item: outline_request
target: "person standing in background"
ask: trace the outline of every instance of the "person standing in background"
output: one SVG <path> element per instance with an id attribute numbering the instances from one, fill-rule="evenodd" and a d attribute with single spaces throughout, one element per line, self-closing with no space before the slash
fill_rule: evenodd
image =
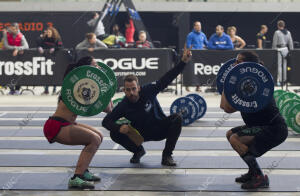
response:
<path id="1" fill-rule="evenodd" d="M 282 19 L 277 22 L 277 26 L 278 30 L 275 31 L 273 38 L 272 47 L 273 49 L 277 49 L 279 51 L 278 58 L 278 79 L 277 84 L 278 86 L 282 85 L 286 82 L 287 76 L 287 58 L 289 51 L 294 49 L 292 36 L 291 35 L 290 31 L 288 31 L 285 27 L 285 23 Z"/>
<path id="2" fill-rule="evenodd" d="M 127 47 L 131 45 L 133 46 L 135 41 L 134 40 L 135 27 L 134 26 L 133 20 L 130 18 L 125 24 L 126 29 L 125 32 L 126 42 L 125 46 Z"/>
<path id="3" fill-rule="evenodd" d="M 102 21 L 104 14 L 100 20 L 99 17 L 100 17 L 99 14 L 96 12 L 93 13 L 93 18 L 87 22 L 88 26 L 94 29 L 94 32 L 96 36 L 99 40 L 103 40 L 105 37 L 105 28 Z"/>
<path id="4" fill-rule="evenodd" d="M 208 45 L 207 37 L 206 36 L 201 30 L 201 22 L 197 21 L 194 22 L 193 31 L 189 33 L 186 39 L 186 47 L 190 49 L 202 49 L 206 46 Z"/>
<path id="5" fill-rule="evenodd" d="M 268 31 L 268 27 L 265 25 L 261 25 L 260 33 L 259 31 L 256 36 L 257 38 L 257 49 L 262 49 L 266 48 L 266 36 L 265 36 Z"/>
<path id="6" fill-rule="evenodd" d="M 239 36 L 236 35 L 237 30 L 235 26 L 231 26 L 227 28 L 227 33 L 230 37 L 234 47 L 234 49 L 242 49 L 246 46 L 246 42 Z"/>
<path id="7" fill-rule="evenodd" d="M 186 40 L 186 47 L 189 49 L 194 49 L 201 50 L 208 45 L 207 37 L 206 36 L 201 30 L 202 29 L 201 22 L 199 21 L 195 21 L 193 27 L 193 31 L 188 34 Z M 201 92 L 200 86 L 196 86 L 196 91 Z M 189 87 L 186 87 L 186 91 L 190 91 Z"/>

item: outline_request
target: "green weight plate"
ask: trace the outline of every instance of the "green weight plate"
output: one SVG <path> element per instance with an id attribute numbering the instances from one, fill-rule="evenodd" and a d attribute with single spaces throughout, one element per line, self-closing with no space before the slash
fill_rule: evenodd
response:
<path id="1" fill-rule="evenodd" d="M 62 88 L 61 93 L 63 101 L 70 110 L 74 113 L 78 115 L 85 116 L 92 116 L 97 114 L 103 111 L 108 104 L 111 98 L 109 92 L 111 90 L 108 77 L 99 69 L 95 67 L 89 66 L 81 66 L 71 71 L 64 79 Z"/>
<path id="2" fill-rule="evenodd" d="M 280 108 L 285 100 L 292 99 L 299 99 L 299 96 L 296 94 L 291 92 L 288 92 L 284 93 L 280 96 L 278 98 L 276 103 L 278 107 L 279 108 Z"/>
<path id="3" fill-rule="evenodd" d="M 296 132 L 299 133 L 300 133 L 300 104 L 295 105 L 292 109 L 291 109 L 287 119 L 291 129 Z"/>
<path id="4" fill-rule="evenodd" d="M 280 90 L 275 90 L 273 96 L 276 102 L 277 102 L 278 97 L 284 93 L 286 93 L 286 91 L 279 89 Z"/>
<path id="5" fill-rule="evenodd" d="M 285 101 L 280 108 L 280 112 L 284 118 L 288 126 L 290 127 L 289 123 L 288 125 L 287 116 L 289 115 L 290 111 L 295 105 L 300 104 L 300 100 L 294 99 L 289 99 Z"/>
<path id="6" fill-rule="evenodd" d="M 111 96 L 112 98 L 115 93 L 117 88 L 117 79 L 116 79 L 114 71 L 107 65 L 101 62 L 97 62 L 98 65 L 102 71 L 106 74 L 110 81 L 110 85 L 112 86 L 112 88 Z"/>

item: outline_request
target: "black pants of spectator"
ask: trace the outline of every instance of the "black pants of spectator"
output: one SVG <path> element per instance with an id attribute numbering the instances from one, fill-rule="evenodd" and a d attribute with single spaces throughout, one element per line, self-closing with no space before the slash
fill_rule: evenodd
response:
<path id="1" fill-rule="evenodd" d="M 179 137 L 181 133 L 182 124 L 182 120 L 180 116 L 176 114 L 174 114 L 165 118 L 159 125 L 155 125 L 146 131 L 145 131 L 140 134 L 144 137 L 144 141 L 160 141 L 164 139 L 166 139 L 165 147 L 163 151 L 163 156 L 167 156 L 172 155 L 173 150 L 174 150 Z M 139 150 L 138 146 L 136 146 L 134 142 L 130 140 L 128 136 L 119 132 L 114 132 L 110 132 L 111 139 L 115 142 L 119 144 L 129 151 L 134 153 L 138 151 Z"/>
<path id="2" fill-rule="evenodd" d="M 49 86 L 45 86 L 45 93 L 49 93 Z M 53 93 L 57 92 L 56 91 L 56 86 L 53 86 Z"/>
<path id="3" fill-rule="evenodd" d="M 14 85 L 16 86 L 11 86 L 9 87 L 11 92 L 19 91 L 21 87 L 20 85 Z"/>

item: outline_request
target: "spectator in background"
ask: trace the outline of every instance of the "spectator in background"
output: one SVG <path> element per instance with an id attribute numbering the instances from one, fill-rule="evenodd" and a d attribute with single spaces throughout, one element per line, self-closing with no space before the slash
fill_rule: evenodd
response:
<path id="1" fill-rule="evenodd" d="M 20 32 L 18 23 L 12 23 L 10 27 L 9 25 L 7 32 L 5 34 L 4 32 L 3 41 L 4 39 L 3 43 L 4 47 L 2 48 L 5 50 L 13 50 L 12 56 L 15 56 L 24 54 L 24 50 L 29 48 L 27 41 L 24 35 Z M 12 94 L 18 95 L 20 94 L 19 89 L 20 91 L 20 85 L 15 85 L 13 86 L 9 86 L 10 90 L 9 94 L 14 95 Z"/>
<path id="2" fill-rule="evenodd" d="M 107 48 L 106 44 L 101 41 L 98 39 L 97 39 L 95 34 L 93 33 L 87 33 L 85 37 L 86 37 L 85 40 L 84 40 L 77 45 L 76 48 L 78 50 L 89 50 L 87 51 L 92 52 L 96 49 L 101 48 Z"/>
<path id="3" fill-rule="evenodd" d="M 4 34 L 8 33 L 7 32 L 6 28 L 4 28 L 1 34 L 0 43 L 0 50 L 3 50 L 4 46 Z"/>
<path id="4" fill-rule="evenodd" d="M 20 32 L 18 23 L 12 23 L 10 27 L 9 25 L 7 32 L 4 35 L 4 43 L 3 41 L 4 49 L 7 50 L 13 50 L 12 56 L 16 56 L 19 54 L 23 54 L 25 49 L 28 49 L 29 47 L 26 39 L 24 35 Z"/>
<path id="5" fill-rule="evenodd" d="M 93 18 L 87 22 L 88 26 L 92 28 L 93 29 L 96 36 L 99 40 L 103 40 L 105 37 L 105 28 L 102 21 L 103 19 L 103 18 L 102 16 L 99 20 L 100 15 L 96 12 L 93 13 Z"/>
<path id="6" fill-rule="evenodd" d="M 266 48 L 266 37 L 265 35 L 268 31 L 268 27 L 265 25 L 261 25 L 260 32 L 258 32 L 256 36 L 257 38 L 257 47 L 258 49 L 262 49 Z"/>
<path id="7" fill-rule="evenodd" d="M 7 29 L 5 28 L 3 28 L 0 39 L 0 50 L 3 50 L 4 48 L 4 36 L 7 32 Z"/>
<path id="8" fill-rule="evenodd" d="M 126 42 L 126 39 L 120 31 L 119 28 L 118 24 L 114 24 L 112 30 L 112 34 L 107 37 L 102 41 L 110 47 L 117 48 L 124 47 Z"/>
<path id="9" fill-rule="evenodd" d="M 45 53 L 44 49 L 48 49 L 50 54 L 51 54 L 63 47 L 63 45 L 60 34 L 59 33 L 56 28 L 52 27 L 48 27 L 44 33 L 40 35 L 40 36 L 37 41 L 38 48 L 38 52 L 41 54 Z"/>
<path id="10" fill-rule="evenodd" d="M 273 49 L 277 49 L 280 53 L 282 55 L 278 55 L 278 77 L 277 86 L 281 85 L 285 83 L 287 78 L 287 58 L 289 51 L 294 49 L 293 44 L 293 40 L 290 31 L 288 31 L 285 27 L 285 23 L 282 19 L 277 22 L 277 26 L 278 30 L 275 31 L 273 38 L 272 47 Z"/>
<path id="11" fill-rule="evenodd" d="M 245 47 L 246 46 L 246 42 L 240 37 L 236 35 L 237 30 L 235 26 L 231 26 L 227 28 L 227 34 L 229 35 L 234 47 L 234 49 L 241 49 Z"/>
<path id="12" fill-rule="evenodd" d="M 224 33 L 224 29 L 223 26 L 219 25 L 217 26 L 216 27 L 216 33 L 211 36 L 209 40 L 208 47 L 208 49 L 215 50 L 230 50 L 234 49 L 233 44 L 230 38 L 227 34 Z"/>
<path id="13" fill-rule="evenodd" d="M 201 23 L 198 21 L 194 22 L 194 24 L 193 31 L 189 33 L 186 39 L 186 46 L 187 48 L 198 49 L 203 49 L 205 45 L 206 47 L 208 44 L 207 38 L 206 36 L 201 30 Z"/>
<path id="14" fill-rule="evenodd" d="M 48 27 L 44 33 L 39 36 L 37 40 L 38 50 L 38 51 L 40 54 L 44 54 L 45 51 L 43 50 L 49 50 L 50 55 L 51 54 L 60 49 L 64 46 L 63 45 L 60 34 L 59 33 L 56 28 L 52 27 Z M 49 93 L 48 86 L 45 86 L 45 89 L 42 95 L 48 95 Z M 56 95 L 56 86 L 53 86 L 53 90 L 52 95 Z"/>
<path id="15" fill-rule="evenodd" d="M 139 32 L 139 40 L 137 40 L 135 44 L 136 46 L 136 48 L 153 48 L 153 44 L 147 40 L 147 36 L 145 30 L 144 32 L 143 30 Z"/>
<path id="16" fill-rule="evenodd" d="M 126 42 L 126 46 L 131 45 L 133 46 L 135 41 L 134 40 L 135 27 L 134 26 L 133 20 L 130 18 L 125 24 L 126 29 L 125 32 Z"/>
<path id="17" fill-rule="evenodd" d="M 193 27 L 193 31 L 189 33 L 186 39 L 186 46 L 187 48 L 198 49 L 200 50 L 204 48 L 204 46 L 207 46 L 208 44 L 207 38 L 205 34 L 201 31 L 201 22 L 197 21 L 195 21 Z M 196 91 L 201 92 L 200 86 L 196 86 Z M 189 87 L 186 87 L 186 91 L 190 91 Z"/>

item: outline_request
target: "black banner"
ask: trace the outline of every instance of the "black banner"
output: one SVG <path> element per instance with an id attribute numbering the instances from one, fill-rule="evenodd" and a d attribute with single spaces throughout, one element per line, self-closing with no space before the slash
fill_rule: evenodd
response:
<path id="1" fill-rule="evenodd" d="M 62 50 L 55 53 L 55 55 L 41 55 L 35 50 L 26 50 L 22 56 L 12 57 L 12 51 L 0 51 L 0 85 L 3 86 L 11 84 L 13 85 L 17 84 L 25 86 L 62 85 L 63 74 L 67 66 L 72 60 L 67 50 Z M 139 78 L 141 84 L 152 82 L 158 79 L 172 67 L 173 61 L 173 53 L 171 49 L 101 49 L 91 53 L 87 51 L 78 51 L 77 59 L 87 55 L 93 55 L 98 61 L 102 61 L 110 66 L 114 70 L 118 80 L 119 85 L 123 85 L 123 76 L 130 74 L 136 74 Z M 241 51 L 221 51 L 193 50 L 193 62 L 185 68 L 183 75 L 183 84 L 187 86 L 202 85 L 206 85 L 211 86 L 215 84 L 215 78 L 221 64 L 229 59 L 234 58 Z M 292 68 L 288 73 L 288 81 L 293 85 L 300 85 L 300 67 L 297 65 L 300 60 L 300 50 L 293 50 L 290 54 L 290 60 L 288 66 Z M 258 50 L 256 51 L 265 65 L 273 76 L 275 82 L 277 78 L 277 50 Z"/>
<path id="2" fill-rule="evenodd" d="M 117 78 L 119 85 L 123 85 L 123 77 L 129 74 L 135 74 L 139 79 L 140 84 L 143 84 L 155 81 L 156 80 L 170 69 L 171 69 L 173 61 L 173 53 L 171 49 L 111 49 L 107 50 L 96 51 L 93 53 L 86 51 L 78 51 L 78 58 L 88 55 L 91 55 L 95 57 L 97 61 L 103 62 L 109 66 L 113 69 Z"/>
<path id="3" fill-rule="evenodd" d="M 41 55 L 35 50 L 26 50 L 23 55 L 20 55 L 16 57 L 12 57 L 12 51 L 0 51 L 0 85 L 4 86 L 16 84 L 20 85 L 31 86 L 54 85 L 62 85 L 63 74 L 67 66 L 70 62 L 70 58 L 65 50 L 59 51 L 54 54 L 56 55 Z"/>
<path id="4" fill-rule="evenodd" d="M 300 66 L 298 65 L 300 61 L 300 50 L 293 50 L 292 52 L 291 50 L 288 56 L 288 62 L 287 66 L 291 69 L 288 69 L 287 74 L 287 79 L 290 84 L 293 85 L 299 86 L 300 84 Z"/>
<path id="5" fill-rule="evenodd" d="M 204 50 L 192 50 L 193 56 L 192 62 L 187 66 L 183 73 L 183 85 L 188 86 L 204 85 L 205 86 L 215 86 L 215 79 L 221 65 L 230 59 L 235 58 L 240 51 L 239 50 L 235 51 L 231 50 L 226 51 Z M 277 78 L 277 50 L 252 50 L 260 56 L 260 58 L 273 76 L 275 82 Z"/>
<path id="6" fill-rule="evenodd" d="M 0 85 L 3 86 L 9 85 L 38 86 L 50 85 L 48 86 L 56 85 L 61 86 L 64 72 L 68 64 L 70 64 L 72 59 L 66 50 L 59 51 L 53 55 L 41 55 L 35 50 L 26 50 L 22 56 L 12 57 L 12 51 L 0 51 Z M 78 58 L 89 55 L 94 56 L 96 60 L 104 62 L 114 70 L 118 81 L 119 85 L 124 85 L 122 80 L 125 75 L 132 74 L 137 75 L 140 81 L 140 84 L 143 84 L 155 81 L 172 67 L 173 54 L 171 49 L 103 49 L 101 50 L 96 50 L 91 53 L 87 51 L 78 51 Z"/>

